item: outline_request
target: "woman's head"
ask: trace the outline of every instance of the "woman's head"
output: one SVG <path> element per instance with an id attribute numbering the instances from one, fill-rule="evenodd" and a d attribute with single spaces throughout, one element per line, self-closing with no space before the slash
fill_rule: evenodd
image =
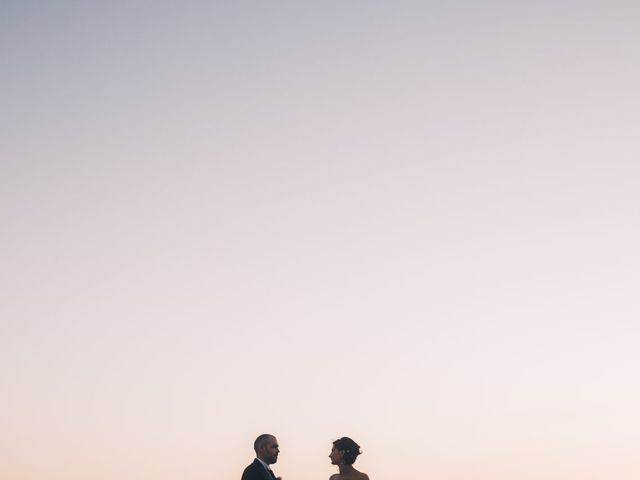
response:
<path id="1" fill-rule="evenodd" d="M 336 464 L 343 463 L 349 465 L 353 464 L 356 460 L 357 456 L 361 454 L 359 445 L 355 441 L 348 437 L 343 437 L 334 441 L 332 452 L 330 456 L 332 463 Z"/>

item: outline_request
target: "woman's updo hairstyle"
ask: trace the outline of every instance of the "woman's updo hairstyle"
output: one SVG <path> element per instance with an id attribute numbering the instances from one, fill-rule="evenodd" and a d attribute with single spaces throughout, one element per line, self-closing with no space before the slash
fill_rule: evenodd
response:
<path id="1" fill-rule="evenodd" d="M 348 437 L 343 437 L 333 442 L 333 444 L 337 450 L 343 452 L 343 459 L 346 464 L 351 465 L 355 462 L 357 456 L 361 454 L 360 447 L 355 441 Z"/>

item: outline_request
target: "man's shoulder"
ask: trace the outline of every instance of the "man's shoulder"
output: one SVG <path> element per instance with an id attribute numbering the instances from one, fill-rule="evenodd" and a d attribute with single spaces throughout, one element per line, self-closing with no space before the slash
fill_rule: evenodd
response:
<path id="1" fill-rule="evenodd" d="M 245 468 L 242 475 L 242 480 L 250 480 L 258 475 L 257 471 L 258 473 L 257 467 L 259 466 L 256 461 L 254 461 Z"/>
<path id="2" fill-rule="evenodd" d="M 256 458 L 245 468 L 255 468 L 262 465 L 261 464 L 260 461 Z"/>

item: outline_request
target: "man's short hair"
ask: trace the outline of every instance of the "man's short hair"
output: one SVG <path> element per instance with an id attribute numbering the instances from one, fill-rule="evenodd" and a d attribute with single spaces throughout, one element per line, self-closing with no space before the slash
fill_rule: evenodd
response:
<path id="1" fill-rule="evenodd" d="M 268 443 L 271 438 L 274 438 L 274 436 L 270 434 L 262 434 L 258 436 L 254 442 L 254 450 L 257 454 L 262 447 Z"/>

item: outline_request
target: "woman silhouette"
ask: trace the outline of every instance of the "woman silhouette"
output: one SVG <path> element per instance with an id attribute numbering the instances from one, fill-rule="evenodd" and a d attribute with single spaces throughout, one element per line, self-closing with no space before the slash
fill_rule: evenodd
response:
<path id="1" fill-rule="evenodd" d="M 369 480 L 368 475 L 355 469 L 353 465 L 358 455 L 361 454 L 359 445 L 355 441 L 348 437 L 343 437 L 334 442 L 329 457 L 333 465 L 337 465 L 339 469 L 339 473 L 332 475 L 329 480 Z"/>

